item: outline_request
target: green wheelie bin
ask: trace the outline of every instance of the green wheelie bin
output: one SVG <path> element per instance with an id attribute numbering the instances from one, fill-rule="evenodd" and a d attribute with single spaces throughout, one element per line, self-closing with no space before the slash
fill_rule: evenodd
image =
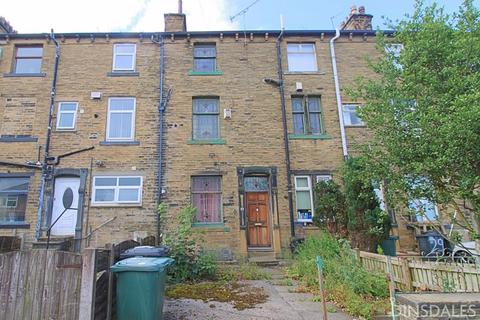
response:
<path id="1" fill-rule="evenodd" d="M 116 301 L 117 309 L 117 320 L 163 320 L 163 308 L 166 274 L 168 266 L 172 265 L 174 260 L 167 257 L 156 258 L 142 257 L 133 257 L 118 262 L 111 267 L 111 271 L 117 275 L 117 297 Z"/>

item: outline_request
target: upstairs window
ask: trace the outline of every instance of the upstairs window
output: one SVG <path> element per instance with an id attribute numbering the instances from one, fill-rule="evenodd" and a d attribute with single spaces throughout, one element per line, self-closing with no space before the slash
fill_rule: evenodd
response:
<path id="1" fill-rule="evenodd" d="M 388 55 L 392 57 L 394 66 L 399 70 L 402 70 L 402 66 L 399 61 L 400 56 L 403 49 L 404 48 L 402 44 L 387 44 L 385 47 L 385 51 L 387 54 Z"/>
<path id="2" fill-rule="evenodd" d="M 93 203 L 98 204 L 137 204 L 141 203 L 142 191 L 142 177 L 138 176 L 98 176 L 94 177 L 93 186 Z"/>
<path id="3" fill-rule="evenodd" d="M 438 220 L 438 215 L 437 206 L 432 201 L 425 199 L 411 199 L 408 203 L 409 208 L 414 214 L 418 222 L 434 222 Z"/>
<path id="4" fill-rule="evenodd" d="M 135 71 L 136 49 L 136 44 L 115 44 L 114 46 L 113 67 L 113 71 Z"/>
<path id="5" fill-rule="evenodd" d="M 130 141 L 134 139 L 135 111 L 135 98 L 109 98 L 107 122 L 107 132 L 106 139 L 109 141 Z"/>
<path id="6" fill-rule="evenodd" d="M 221 196 L 221 176 L 198 176 L 196 177 L 192 177 L 192 206 L 197 209 L 196 222 L 205 223 L 222 223 Z"/>
<path id="7" fill-rule="evenodd" d="M 57 123 L 57 130 L 71 130 L 75 129 L 76 116 L 78 107 L 78 103 L 74 102 L 60 102 L 58 106 Z"/>
<path id="8" fill-rule="evenodd" d="M 349 126 L 363 126 L 364 122 L 362 121 L 358 115 L 357 110 L 359 106 L 357 105 L 343 105 L 342 107 L 343 113 L 344 125 Z"/>
<path id="9" fill-rule="evenodd" d="M 29 182 L 29 178 L 25 177 L 14 177 L 10 178 L 0 178 L 0 224 L 8 224 L 23 223 L 25 220 L 25 215 L 27 203 L 27 198 Z"/>
<path id="10" fill-rule="evenodd" d="M 194 61 L 193 72 L 199 72 L 210 73 L 216 71 L 216 46 L 213 44 L 199 44 L 194 46 Z"/>
<path id="11" fill-rule="evenodd" d="M 288 43 L 287 46 L 287 50 L 288 68 L 289 72 L 317 72 L 317 64 L 315 51 L 315 47 L 314 43 Z"/>
<path id="12" fill-rule="evenodd" d="M 193 98 L 193 140 L 210 140 L 219 139 L 219 102 L 218 98 Z"/>
<path id="13" fill-rule="evenodd" d="M 314 135 L 321 135 L 324 131 L 322 120 L 320 97 L 314 96 L 306 96 L 304 97 L 292 97 L 293 126 L 293 133 L 301 135 L 305 134 Z"/>
<path id="14" fill-rule="evenodd" d="M 41 68 L 43 52 L 43 48 L 40 44 L 40 46 L 20 46 L 16 47 L 15 52 L 15 60 L 14 73 L 21 74 L 33 74 L 41 72 Z"/>

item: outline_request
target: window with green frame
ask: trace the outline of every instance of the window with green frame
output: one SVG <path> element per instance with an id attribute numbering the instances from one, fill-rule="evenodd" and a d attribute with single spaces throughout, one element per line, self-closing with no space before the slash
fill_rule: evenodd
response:
<path id="1" fill-rule="evenodd" d="M 292 99 L 293 127 L 293 133 L 299 135 L 320 135 L 324 133 L 324 129 L 322 121 L 322 115 L 321 100 L 319 96 L 293 96 Z"/>
<path id="2" fill-rule="evenodd" d="M 219 139 L 219 99 L 214 97 L 210 98 L 193 98 L 193 130 L 192 135 L 193 140 L 205 141 Z"/>

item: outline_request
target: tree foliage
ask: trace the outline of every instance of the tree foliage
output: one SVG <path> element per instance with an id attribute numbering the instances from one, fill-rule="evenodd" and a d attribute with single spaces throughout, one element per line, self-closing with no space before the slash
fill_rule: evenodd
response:
<path id="1" fill-rule="evenodd" d="M 452 220 L 456 211 L 457 218 L 454 222 L 460 224 L 475 232 L 473 225 L 468 224 L 468 215 L 480 218 L 480 13 L 471 0 L 465 0 L 457 12 L 451 15 L 446 14 L 442 8 L 435 4 L 427 6 L 423 1 L 418 0 L 413 14 L 391 25 L 395 32 L 393 38 L 378 32 L 378 49 L 381 55 L 379 60 L 371 63 L 371 67 L 377 76 L 369 79 L 361 78 L 351 92 L 352 96 L 366 103 L 360 109 L 360 115 L 373 133 L 373 139 L 362 149 L 370 169 L 366 179 L 377 179 L 388 182 L 387 197 L 391 202 L 405 205 L 408 198 L 424 198 L 449 207 Z M 386 52 L 385 47 L 393 43 L 399 43 L 404 46 L 399 55 Z"/>

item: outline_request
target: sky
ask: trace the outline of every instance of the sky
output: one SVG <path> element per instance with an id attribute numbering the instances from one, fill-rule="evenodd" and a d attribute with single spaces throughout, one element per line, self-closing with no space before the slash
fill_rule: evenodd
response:
<path id="1" fill-rule="evenodd" d="M 183 10 L 187 17 L 187 30 L 192 31 L 235 30 L 280 30 L 280 16 L 283 16 L 284 25 L 287 30 L 330 30 L 337 26 L 346 18 L 352 5 L 365 6 L 367 14 L 373 14 L 373 27 L 385 28 L 383 16 L 395 20 L 412 11 L 415 0 L 258 0 L 183 0 Z M 19 33 L 36 33 L 49 32 L 52 28 L 57 32 L 139 32 L 153 32 L 164 31 L 163 13 L 177 12 L 178 0 L 23 0 L 5 1 L 1 5 L 0 16 L 4 16 Z M 447 12 L 455 12 L 462 0 L 436 0 L 440 5 L 444 6 Z M 238 12 L 253 4 L 244 14 Z M 480 5 L 480 0 L 474 2 Z M 434 0 L 426 0 L 430 3 Z"/>

